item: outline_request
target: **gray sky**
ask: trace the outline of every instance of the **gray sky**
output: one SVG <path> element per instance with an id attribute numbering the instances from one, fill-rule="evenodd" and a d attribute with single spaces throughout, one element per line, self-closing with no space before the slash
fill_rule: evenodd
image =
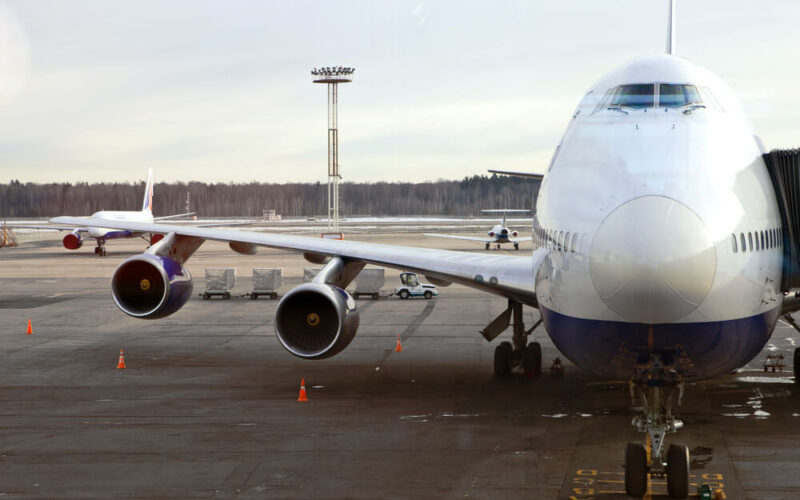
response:
<path id="1" fill-rule="evenodd" d="M 311 83 L 310 68 L 329 65 L 356 66 L 354 82 L 340 87 L 340 165 L 344 181 L 424 181 L 486 173 L 487 168 L 543 171 L 580 97 L 602 74 L 631 59 L 665 51 L 667 0 L 462 1 L 319 1 L 41 0 L 0 2 L 0 181 L 139 181 L 152 166 L 159 181 L 326 181 L 326 88 Z M 796 0 L 683 0 L 678 2 L 677 53 L 723 77 L 740 96 L 754 127 L 768 147 L 800 147 L 800 56 L 800 3 Z"/>

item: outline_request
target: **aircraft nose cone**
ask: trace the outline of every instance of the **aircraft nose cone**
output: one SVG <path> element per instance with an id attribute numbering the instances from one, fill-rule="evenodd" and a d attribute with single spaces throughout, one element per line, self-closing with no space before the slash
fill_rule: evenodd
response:
<path id="1" fill-rule="evenodd" d="M 608 307 L 629 321 L 654 324 L 679 320 L 697 308 L 709 292 L 716 270 L 716 250 L 704 222 L 688 207 L 670 198 L 659 196 L 644 196 L 630 201 L 617 208 L 603 221 L 592 243 L 590 259 L 591 277 L 596 290 Z"/>

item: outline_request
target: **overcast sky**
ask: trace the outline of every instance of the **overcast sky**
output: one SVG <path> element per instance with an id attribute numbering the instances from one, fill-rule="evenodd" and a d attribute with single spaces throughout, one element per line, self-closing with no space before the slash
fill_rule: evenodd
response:
<path id="1" fill-rule="evenodd" d="M 326 88 L 311 83 L 311 68 L 329 65 L 356 66 L 354 82 L 339 87 L 340 170 L 345 181 L 424 181 L 486 173 L 487 168 L 543 171 L 580 97 L 600 75 L 631 59 L 664 51 L 668 0 L 474 1 L 355 1 L 40 0 L 0 2 L 0 181 L 139 181 L 152 166 L 159 181 L 326 181 Z M 677 53 L 723 77 L 740 96 L 756 131 L 768 147 L 800 147 L 800 3 L 796 0 L 682 0 L 677 11 Z"/>

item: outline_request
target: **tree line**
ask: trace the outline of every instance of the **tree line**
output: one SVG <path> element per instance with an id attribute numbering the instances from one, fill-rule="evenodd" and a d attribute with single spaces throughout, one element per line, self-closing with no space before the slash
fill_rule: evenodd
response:
<path id="1" fill-rule="evenodd" d="M 479 215 L 481 209 L 506 208 L 532 208 L 540 183 L 534 179 L 476 175 L 459 181 L 451 180 L 417 183 L 340 183 L 340 215 L 345 216 L 387 216 L 432 215 L 462 216 Z M 159 216 L 184 212 L 188 192 L 191 209 L 200 217 L 260 217 L 263 210 L 273 209 L 285 217 L 327 215 L 327 183 L 227 183 L 155 183 L 153 203 L 154 215 Z M 0 185 L 0 218 L 21 217 L 49 217 L 59 215 L 87 215 L 100 210 L 140 210 L 145 183 L 51 183 L 47 184 L 12 182 Z"/>

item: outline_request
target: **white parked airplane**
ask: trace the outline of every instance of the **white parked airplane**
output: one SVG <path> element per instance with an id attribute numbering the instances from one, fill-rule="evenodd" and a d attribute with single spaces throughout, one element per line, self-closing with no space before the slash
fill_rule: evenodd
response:
<path id="1" fill-rule="evenodd" d="M 785 212 L 776 195 L 760 141 L 753 135 L 732 89 L 713 74 L 673 54 L 671 23 L 667 54 L 638 59 L 607 74 L 589 89 L 572 117 L 544 177 L 533 218 L 533 256 L 492 255 L 249 232 L 67 217 L 53 219 L 57 223 L 108 227 L 122 231 L 166 233 L 166 237 L 144 253 L 125 260 L 112 276 L 112 296 L 121 311 L 138 318 L 160 318 L 176 312 L 189 300 L 193 282 L 184 264 L 206 239 L 227 241 L 234 250 L 251 253 L 258 246 L 292 249 L 325 266 L 312 283 L 302 284 L 285 295 L 276 309 L 275 328 L 277 339 L 292 354 L 310 360 L 337 354 L 351 342 L 359 325 L 355 301 L 343 290 L 366 263 L 423 273 L 437 286 L 455 282 L 508 298 L 509 308 L 481 331 L 489 341 L 495 338 L 513 322 L 513 343 L 502 342 L 495 351 L 495 373 L 508 376 L 514 363 L 535 374 L 542 367 L 539 343 L 527 343 L 528 331 L 522 323 L 522 304 L 538 308 L 547 331 L 557 348 L 574 363 L 603 377 L 626 378 L 646 401 L 636 427 L 647 434 L 650 453 L 639 443 L 628 443 L 625 454 L 625 487 L 629 495 L 641 496 L 647 489 L 647 474 L 665 478 L 671 497 L 686 498 L 689 485 L 689 450 L 677 443 L 664 450 L 664 435 L 683 426 L 671 413 L 675 397 L 680 398 L 686 381 L 722 376 L 744 366 L 764 347 L 779 317 L 798 308 L 798 298 L 785 295 L 784 254 L 794 227 L 781 222 Z"/>
<path id="2" fill-rule="evenodd" d="M 95 255 L 106 256 L 105 242 L 112 239 L 137 237 L 149 232 L 122 230 L 104 227 L 93 226 L 85 227 L 61 227 L 49 225 L 12 224 L 4 225 L 11 228 L 53 229 L 70 232 L 62 240 L 63 246 L 70 250 L 77 250 L 83 246 L 83 235 L 87 234 L 96 240 Z M 148 167 L 147 178 L 141 211 L 100 211 L 93 214 L 90 218 L 98 220 L 125 221 L 151 223 L 193 215 L 195 212 L 159 217 L 153 217 L 152 208 L 153 186 L 153 169 Z M 161 238 L 163 234 L 151 233 L 150 244 L 154 243 Z"/>
<path id="3" fill-rule="evenodd" d="M 513 243 L 514 250 L 519 250 L 519 243 L 525 241 L 530 241 L 532 237 L 518 237 L 518 232 L 507 227 L 507 213 L 520 213 L 529 212 L 529 210 L 519 209 L 487 209 L 481 211 L 484 213 L 502 213 L 501 223 L 495 225 L 487 232 L 488 238 L 484 237 L 479 237 L 459 235 L 450 235 L 434 233 L 425 233 L 426 236 L 474 241 L 485 243 L 485 249 L 488 250 L 493 243 L 499 251 L 502 243 Z"/>

